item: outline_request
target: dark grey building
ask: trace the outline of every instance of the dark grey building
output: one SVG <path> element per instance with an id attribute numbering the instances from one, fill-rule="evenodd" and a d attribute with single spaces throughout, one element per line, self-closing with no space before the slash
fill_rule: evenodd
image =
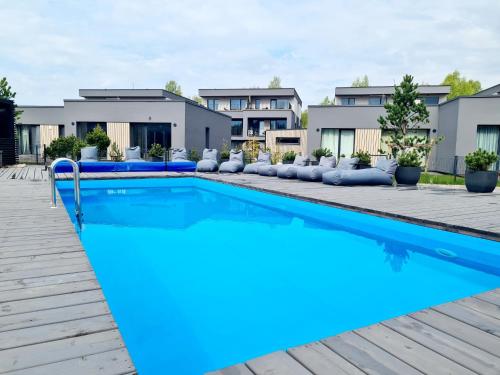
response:
<path id="1" fill-rule="evenodd" d="M 199 95 L 208 109 L 219 111 L 232 117 L 231 145 L 235 148 L 250 138 L 255 138 L 264 143 L 266 130 L 296 129 L 302 127 L 300 122 L 302 101 L 294 88 L 281 88 L 271 89 L 252 88 L 248 89 L 199 89 Z"/>
<path id="2" fill-rule="evenodd" d="M 191 100 L 160 89 L 80 89 L 79 94 L 82 99 L 64 99 L 64 106 L 19 106 L 24 111 L 18 124 L 19 146 L 21 160 L 32 158 L 36 153 L 40 154 L 44 144 L 49 145 L 51 141 L 61 135 L 75 135 L 83 139 L 88 131 L 99 125 L 106 131 L 112 142 L 116 142 L 123 152 L 125 147 L 139 145 L 144 152 L 154 143 L 158 143 L 167 148 L 174 147 L 183 147 L 201 152 L 204 147 L 221 148 L 223 138 L 229 138 L 231 134 L 231 117 L 208 109 Z"/>

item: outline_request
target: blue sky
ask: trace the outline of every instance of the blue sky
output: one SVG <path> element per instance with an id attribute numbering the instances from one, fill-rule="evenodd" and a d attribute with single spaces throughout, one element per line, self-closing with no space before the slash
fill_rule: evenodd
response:
<path id="1" fill-rule="evenodd" d="M 2 40 L 0 44 L 0 76 L 6 76 L 17 93 L 17 104 L 62 105 L 62 98 L 77 98 L 79 88 L 161 88 L 170 78 L 182 85 L 184 96 L 196 95 L 198 88 L 265 87 L 274 75 L 281 76 L 283 87 L 296 87 L 305 104 L 316 104 L 326 96 L 332 96 L 336 86 L 350 85 L 356 77 L 367 74 L 372 85 L 390 85 L 400 81 L 403 74 L 412 73 L 418 82 L 439 84 L 446 74 L 456 69 L 470 78 L 480 80 L 484 88 L 500 82 L 500 1 L 496 0 L 345 1 L 330 0 L 244 1 L 194 0 L 172 1 L 149 0 L 99 1 L 11 1 L 0 0 L 0 23 L 2 27 Z"/>

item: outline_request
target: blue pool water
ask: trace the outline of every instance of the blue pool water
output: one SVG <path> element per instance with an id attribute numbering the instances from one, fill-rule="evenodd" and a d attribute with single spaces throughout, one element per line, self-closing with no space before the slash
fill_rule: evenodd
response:
<path id="1" fill-rule="evenodd" d="M 302 344 L 389 318 L 477 293 L 500 286 L 500 243 L 329 207 L 194 178 L 170 179 L 103 180 L 82 182 L 82 201 L 84 224 L 80 235 L 139 374 L 199 374 L 236 363 L 277 350 Z M 72 182 L 59 182 L 58 187 L 67 209 L 74 221 Z"/>

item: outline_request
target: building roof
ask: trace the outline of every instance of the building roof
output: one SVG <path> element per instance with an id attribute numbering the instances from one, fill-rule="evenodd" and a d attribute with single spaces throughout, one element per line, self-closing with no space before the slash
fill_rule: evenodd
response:
<path id="1" fill-rule="evenodd" d="M 289 97 L 291 96 L 296 97 L 299 103 L 302 104 L 301 98 L 299 96 L 295 88 L 230 88 L 226 89 L 199 89 L 198 92 L 200 97 L 228 97 L 235 96 L 233 97 L 256 96 L 266 96 L 270 97 L 275 96 L 285 96 Z"/>
<path id="2" fill-rule="evenodd" d="M 335 96 L 356 95 L 393 95 L 395 90 L 394 86 L 369 86 L 367 87 L 336 87 L 335 92 Z M 447 85 L 419 85 L 418 90 L 421 94 L 442 94 L 442 95 L 450 93 L 451 87 Z"/>
<path id="3" fill-rule="evenodd" d="M 499 96 L 500 94 L 500 84 L 498 84 L 491 87 L 485 89 L 475 94 L 474 96 L 484 97 L 485 96 Z"/>

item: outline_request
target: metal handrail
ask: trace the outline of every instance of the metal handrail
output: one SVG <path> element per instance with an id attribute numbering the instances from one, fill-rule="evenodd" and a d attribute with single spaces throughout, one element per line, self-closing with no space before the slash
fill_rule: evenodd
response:
<path id="1" fill-rule="evenodd" d="M 69 162 L 72 166 L 73 170 L 74 182 L 74 189 L 75 211 L 75 215 L 79 224 L 81 227 L 83 216 L 81 205 L 80 182 L 80 173 L 78 164 L 74 161 L 68 158 L 58 158 L 52 162 L 49 168 L 49 173 L 51 185 L 51 200 L 53 208 L 57 207 L 57 203 L 55 179 L 55 166 L 61 162 Z"/>

